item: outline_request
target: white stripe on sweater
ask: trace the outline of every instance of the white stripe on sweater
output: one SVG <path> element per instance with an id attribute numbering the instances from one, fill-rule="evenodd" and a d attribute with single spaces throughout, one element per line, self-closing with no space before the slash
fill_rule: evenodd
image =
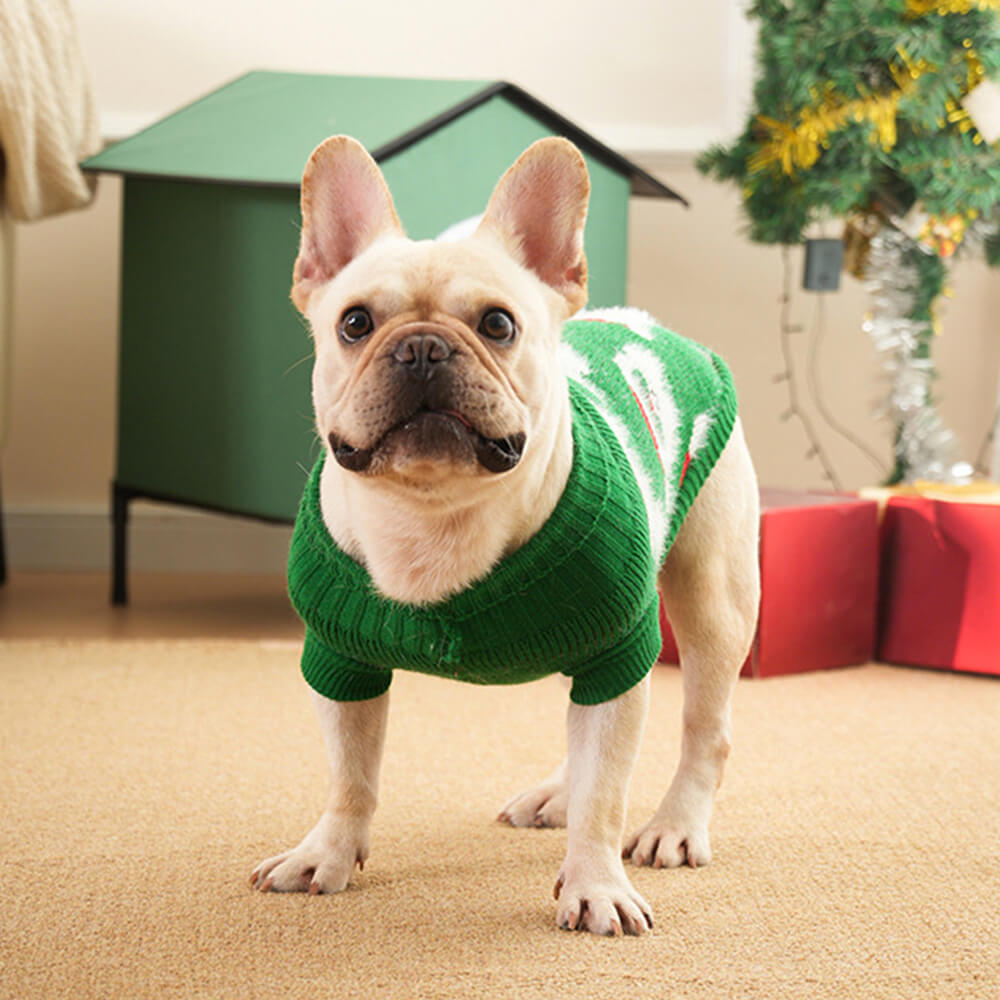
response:
<path id="1" fill-rule="evenodd" d="M 652 339 L 655 329 L 659 325 L 654 317 L 642 310 L 632 307 L 615 306 L 581 311 L 571 318 L 574 321 L 579 320 L 588 321 L 601 321 L 625 326 L 639 336 L 646 340 Z"/>
<path id="2" fill-rule="evenodd" d="M 694 418 L 690 442 L 688 448 L 688 453 L 693 460 L 708 441 L 709 433 L 714 422 L 714 417 L 709 413 L 705 412 L 699 414 Z"/>
<path id="3" fill-rule="evenodd" d="M 595 405 L 624 451 L 646 508 L 651 549 L 654 560 L 661 558 L 675 499 L 675 491 L 669 474 L 679 447 L 677 406 L 662 373 L 662 367 L 656 355 L 636 344 L 627 345 L 614 360 L 627 382 L 647 410 L 666 464 L 663 477 L 666 504 L 659 502 L 654 485 L 641 460 L 639 446 L 621 418 L 615 411 L 602 386 L 591 370 L 588 361 L 564 341 L 560 346 L 560 358 L 565 374 L 588 388 L 593 395 Z"/>

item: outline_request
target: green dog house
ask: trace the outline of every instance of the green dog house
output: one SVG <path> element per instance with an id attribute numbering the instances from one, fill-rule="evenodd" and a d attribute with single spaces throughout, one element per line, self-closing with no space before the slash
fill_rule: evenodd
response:
<path id="1" fill-rule="evenodd" d="M 328 135 L 340 133 L 357 137 L 381 165 L 408 235 L 429 239 L 482 211 L 499 176 L 530 142 L 549 135 L 565 135 L 584 152 L 593 185 L 586 237 L 593 304 L 622 304 L 626 285 L 628 196 L 685 199 L 520 89 L 504 82 L 328 76 L 253 71 L 84 162 L 84 170 L 122 175 L 124 181 L 116 470 L 112 490 L 114 603 L 126 603 L 128 505 L 141 497 L 280 522 L 292 522 L 305 480 L 319 449 L 310 414 L 310 339 L 288 297 L 300 226 L 299 183 L 308 154 Z"/>

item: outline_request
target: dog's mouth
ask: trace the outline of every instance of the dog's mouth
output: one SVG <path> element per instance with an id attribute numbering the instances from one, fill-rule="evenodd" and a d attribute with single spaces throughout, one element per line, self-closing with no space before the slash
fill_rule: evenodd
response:
<path id="1" fill-rule="evenodd" d="M 329 436 L 329 443 L 335 459 L 343 468 L 356 472 L 364 472 L 370 467 L 376 455 L 386 444 L 390 438 L 411 439 L 412 445 L 419 453 L 430 456 L 438 454 L 448 457 L 456 457 L 470 450 L 478 464 L 490 473 L 502 473 L 513 469 L 522 459 L 527 436 L 522 432 L 499 438 L 490 438 L 478 432 L 468 420 L 457 411 L 421 409 L 387 430 L 375 445 L 368 448 L 355 448 L 333 432 Z"/>

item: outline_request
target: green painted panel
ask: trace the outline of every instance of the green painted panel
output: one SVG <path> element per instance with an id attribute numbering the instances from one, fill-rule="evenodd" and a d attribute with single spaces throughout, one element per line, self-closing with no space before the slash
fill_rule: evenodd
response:
<path id="1" fill-rule="evenodd" d="M 585 236 L 589 270 L 589 295 L 591 304 L 597 307 L 620 305 L 625 304 L 628 248 L 628 211 L 630 188 L 629 179 L 588 156 L 587 160 L 591 181 L 591 198 Z"/>
<path id="2" fill-rule="evenodd" d="M 545 125 L 498 96 L 436 131 L 433 139 L 411 146 L 381 165 L 407 233 L 415 239 L 433 238 L 452 224 L 482 212 L 499 177 L 530 143 L 553 134 Z M 586 234 L 592 303 L 604 305 L 624 302 L 627 243 L 627 216 L 630 180 L 592 157 L 586 156 L 593 188 Z"/>
<path id="3" fill-rule="evenodd" d="M 432 139 L 412 146 L 387 160 L 381 166 L 408 234 L 415 239 L 433 238 L 451 224 L 482 212 L 496 183 L 503 173 L 529 144 L 553 132 L 542 123 L 521 111 L 502 98 L 497 97 L 437 130 Z"/>
<path id="4" fill-rule="evenodd" d="M 84 162 L 90 170 L 298 186 L 307 157 L 319 142 L 333 134 L 351 134 L 373 151 L 487 88 L 490 82 L 296 74 L 258 71 L 249 73 Z"/>
<path id="5" fill-rule="evenodd" d="M 311 341 L 288 296 L 299 231 L 297 192 L 129 178 L 125 184 L 123 241 L 117 480 L 123 485 L 189 502 L 272 518 L 293 519 L 306 474 L 318 449 L 310 411 Z"/>

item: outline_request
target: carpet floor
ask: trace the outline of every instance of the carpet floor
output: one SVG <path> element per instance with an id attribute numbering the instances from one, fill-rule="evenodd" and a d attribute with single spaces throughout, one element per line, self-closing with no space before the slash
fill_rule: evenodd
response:
<path id="1" fill-rule="evenodd" d="M 605 939 L 557 930 L 551 891 L 566 840 L 564 830 L 513 830 L 492 821 L 507 797 L 545 776 L 563 752 L 566 691 L 558 678 L 522 687 L 482 689 L 408 674 L 396 677 L 372 856 L 346 893 L 328 897 L 255 893 L 247 880 L 257 861 L 297 842 L 318 816 L 325 793 L 322 745 L 291 642 L 123 641 L 0 641 L 0 997 L 82 998 L 594 997 L 954 1000 L 1000 996 L 1000 681 L 878 666 L 740 684 L 735 702 L 735 747 L 717 803 L 711 867 L 695 871 L 629 870 L 653 910 L 657 926 L 645 938 Z M 675 669 L 655 670 L 653 708 L 632 790 L 628 826 L 644 823 L 663 794 L 677 758 L 681 687 Z"/>

